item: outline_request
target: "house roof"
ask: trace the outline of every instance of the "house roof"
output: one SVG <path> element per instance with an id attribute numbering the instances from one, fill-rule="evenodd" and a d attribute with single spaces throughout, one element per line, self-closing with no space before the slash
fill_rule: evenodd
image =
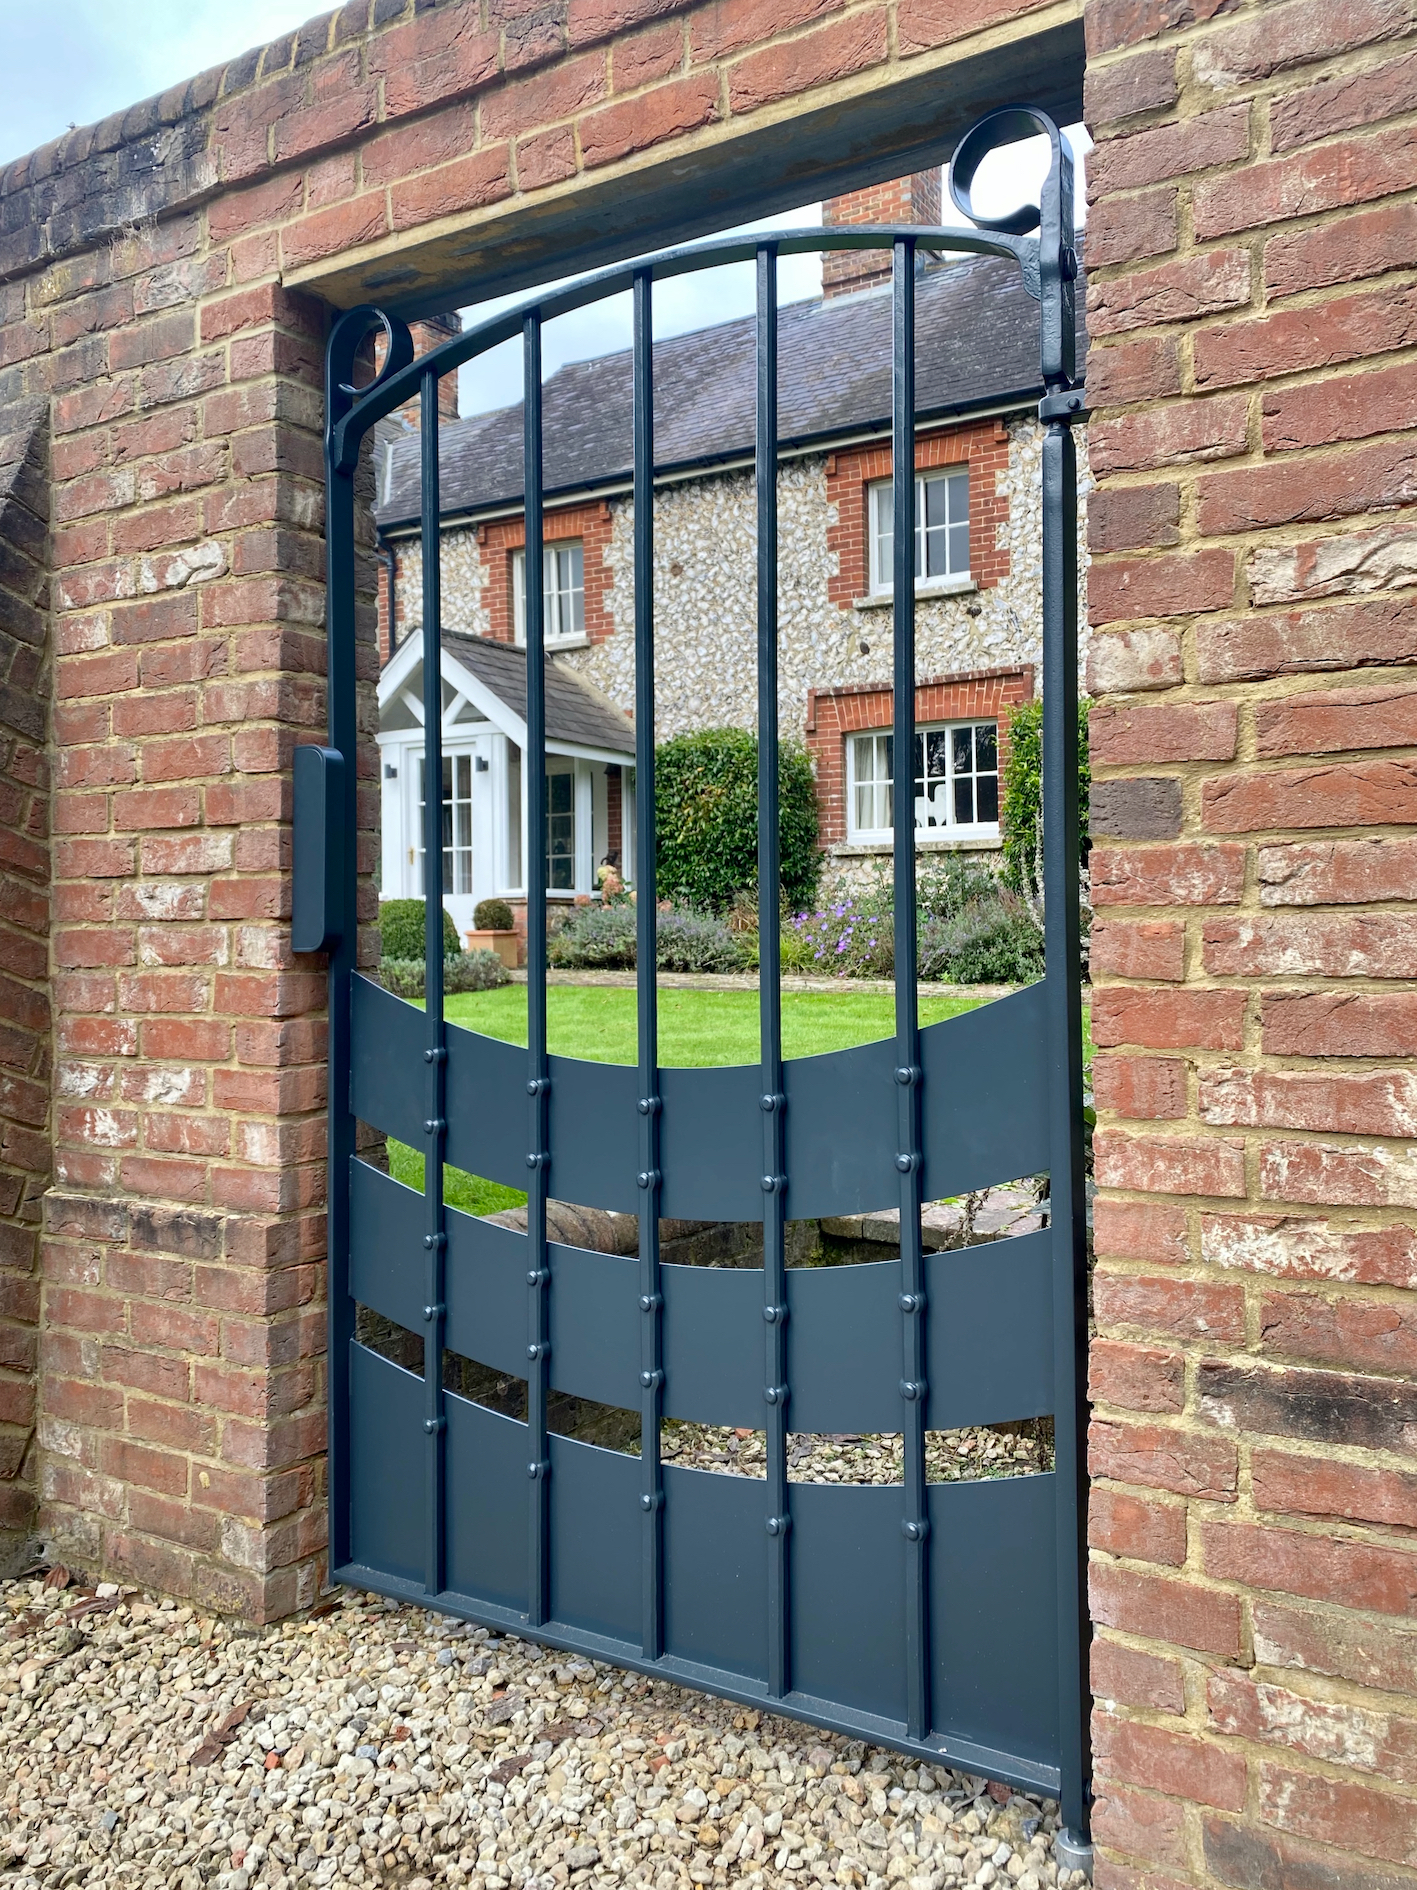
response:
<path id="1" fill-rule="evenodd" d="M 1017 266 L 1009 259 L 978 257 L 927 270 L 917 281 L 917 414 L 924 419 L 1040 396 L 1038 308 L 1023 288 Z M 783 446 L 803 445 L 889 424 L 891 409 L 891 296 L 888 288 L 783 306 L 779 318 L 779 437 Z M 750 317 L 655 343 L 655 460 L 659 470 L 686 469 L 753 454 L 755 424 L 755 320 Z M 543 386 L 544 487 L 548 495 L 623 482 L 632 473 L 631 355 L 628 351 L 558 369 Z M 482 511 L 520 502 L 522 490 L 522 408 L 518 405 L 446 424 L 440 430 L 440 484 L 444 514 Z M 416 432 L 390 447 L 386 496 L 375 515 L 386 530 L 418 521 L 420 445 Z"/>
<path id="2" fill-rule="evenodd" d="M 635 748 L 634 724 L 628 716 L 578 672 L 552 657 L 545 666 L 547 739 L 570 746 L 605 750 L 632 756 Z M 497 640 L 444 630 L 442 649 L 473 675 L 524 725 L 526 719 L 527 673 L 525 649 Z"/>

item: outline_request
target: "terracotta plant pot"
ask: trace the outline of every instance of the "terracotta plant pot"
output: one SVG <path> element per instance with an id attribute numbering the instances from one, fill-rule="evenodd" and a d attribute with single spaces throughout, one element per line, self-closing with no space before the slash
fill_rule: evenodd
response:
<path id="1" fill-rule="evenodd" d="M 515 930 L 486 930 L 470 929 L 465 935 L 466 950 L 470 951 L 487 950 L 493 952 L 507 968 L 516 968 L 518 964 L 518 938 Z"/>

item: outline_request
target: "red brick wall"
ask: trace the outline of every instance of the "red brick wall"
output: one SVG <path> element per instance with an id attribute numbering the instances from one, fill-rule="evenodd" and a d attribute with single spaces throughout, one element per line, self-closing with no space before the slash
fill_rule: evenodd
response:
<path id="1" fill-rule="evenodd" d="M 0 1551 L 29 1528 L 34 1508 L 33 1458 L 36 1360 L 40 1298 L 38 1250 L 41 1197 L 50 1173 L 50 1005 L 48 983 L 49 781 L 48 730 L 50 666 L 47 644 L 49 474 L 47 401 L 30 398 L 0 409 Z"/>
<path id="2" fill-rule="evenodd" d="M 1009 551 L 999 538 L 1009 521 L 1009 499 L 999 480 L 1008 468 L 1008 436 L 1002 420 L 992 419 L 920 433 L 915 444 L 916 470 L 967 465 L 970 475 L 970 575 L 981 588 L 991 587 L 1009 574 Z M 891 449 L 888 441 L 874 445 L 847 449 L 829 455 L 826 462 L 827 496 L 836 513 L 836 523 L 827 529 L 828 552 L 836 557 L 836 570 L 828 584 L 828 596 L 841 607 L 848 607 L 869 590 L 868 519 L 868 485 L 891 476 Z"/>
<path id="3" fill-rule="evenodd" d="M 1250 1890 L 1396 1890 L 1417 1863 L 1417 1802 L 1407 1750 L 1417 1738 L 1413 1438 L 1417 1247 L 1413 1162 L 1417 944 L 1417 691 L 1413 684 L 1412 269 L 1417 263 L 1417 55 L 1412 8 L 1386 0 L 1272 0 L 1261 6 L 1090 0 L 1089 286 L 1092 498 L 1094 1033 L 1098 1114 L 1092 1514 L 1100 1890 L 1222 1884 Z"/>
<path id="4" fill-rule="evenodd" d="M 855 685 L 809 692 L 806 738 L 815 769 L 821 842 L 829 846 L 847 840 L 846 744 L 853 733 L 890 728 L 893 712 L 893 690 L 875 685 Z M 918 683 L 914 713 L 919 724 L 988 717 L 998 719 L 1001 774 L 1008 755 L 1008 727 L 1012 709 L 1034 698 L 1034 672 L 1030 665 L 1021 668 L 978 670 Z"/>
<path id="5" fill-rule="evenodd" d="M 942 220 L 942 170 L 937 167 L 834 196 L 822 204 L 822 222 L 827 228 L 854 225 L 939 225 Z M 822 295 L 830 297 L 888 281 L 892 270 L 889 251 L 833 250 L 822 253 Z"/>

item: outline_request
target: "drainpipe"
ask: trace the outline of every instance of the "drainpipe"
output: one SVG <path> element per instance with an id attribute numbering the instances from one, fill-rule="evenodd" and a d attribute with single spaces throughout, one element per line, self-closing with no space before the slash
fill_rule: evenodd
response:
<path id="1" fill-rule="evenodd" d="M 387 617 L 389 633 L 389 656 L 392 657 L 397 646 L 397 637 L 395 612 L 396 568 L 394 547 L 385 537 L 381 529 L 376 524 L 375 533 L 375 555 L 385 567 L 387 583 Z"/>

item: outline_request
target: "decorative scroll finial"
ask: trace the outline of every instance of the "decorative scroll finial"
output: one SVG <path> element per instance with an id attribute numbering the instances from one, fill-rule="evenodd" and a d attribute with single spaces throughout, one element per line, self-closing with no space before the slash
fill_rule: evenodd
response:
<path id="1" fill-rule="evenodd" d="M 340 314 L 333 325 L 326 347 L 326 431 L 328 439 L 337 423 L 361 400 L 399 371 L 412 364 L 415 347 L 407 324 L 374 305 L 362 304 Z M 387 344 L 384 362 L 376 375 L 361 386 L 353 384 L 355 361 L 369 333 L 376 328 L 382 329 Z"/>
<path id="2" fill-rule="evenodd" d="M 1039 108 L 1015 104 L 986 115 L 967 132 L 957 147 L 947 173 L 951 197 L 962 215 L 982 229 L 1018 236 L 1038 229 L 1042 311 L 1042 369 L 1048 389 L 1072 384 L 1076 373 L 1075 283 L 1079 265 L 1074 245 L 1074 185 L 1071 153 L 1055 121 Z M 1041 134 L 1049 139 L 1051 161 L 1036 204 L 1027 203 L 999 217 L 986 217 L 974 209 L 971 192 L 981 162 L 994 150 Z"/>

